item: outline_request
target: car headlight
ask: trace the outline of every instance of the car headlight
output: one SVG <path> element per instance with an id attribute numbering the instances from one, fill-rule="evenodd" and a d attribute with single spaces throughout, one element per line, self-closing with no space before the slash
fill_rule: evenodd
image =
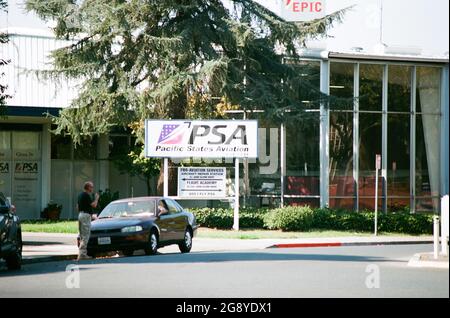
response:
<path id="1" fill-rule="evenodd" d="M 123 233 L 138 232 L 143 230 L 142 226 L 128 226 L 130 227 L 125 227 L 121 229 L 122 234 Z"/>

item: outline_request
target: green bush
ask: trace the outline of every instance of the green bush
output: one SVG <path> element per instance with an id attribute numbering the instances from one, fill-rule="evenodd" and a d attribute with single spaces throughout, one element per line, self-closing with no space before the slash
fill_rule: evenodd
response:
<path id="1" fill-rule="evenodd" d="M 215 208 L 203 208 L 199 209 L 189 209 L 195 215 L 197 223 L 201 226 L 212 228 L 224 229 L 228 229 L 232 227 L 234 219 L 234 213 L 233 209 Z M 262 209 L 250 208 L 248 209 L 241 209 L 239 215 L 240 216 L 239 221 L 241 228 L 264 228 L 264 216 L 269 211 L 266 209 Z"/>
<path id="2" fill-rule="evenodd" d="M 269 229 L 287 231 L 300 231 L 323 230 L 343 231 L 374 232 L 374 213 L 369 211 L 353 212 L 342 210 L 336 210 L 327 208 L 321 209 L 313 209 L 307 206 L 302 207 L 288 207 L 269 210 L 265 209 L 248 208 L 240 210 L 240 228 Z M 431 214 L 411 214 L 405 211 L 400 212 L 378 213 L 378 232 L 384 232 L 414 234 L 432 234 L 433 228 L 433 219 Z M 202 208 L 191 210 L 195 215 L 199 225 L 205 227 L 221 229 L 230 229 L 233 224 L 233 210 L 221 208 Z"/>
<path id="3" fill-rule="evenodd" d="M 288 207 L 276 209 L 269 213 L 269 214 L 265 219 L 266 223 L 266 227 L 270 229 L 280 229 L 284 231 L 306 231 L 310 230 L 313 222 L 313 217 L 314 213 L 312 209 L 308 206 L 302 207 Z"/>

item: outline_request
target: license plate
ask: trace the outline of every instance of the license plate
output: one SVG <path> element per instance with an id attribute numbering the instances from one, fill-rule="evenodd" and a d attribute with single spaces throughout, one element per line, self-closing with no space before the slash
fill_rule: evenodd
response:
<path id="1" fill-rule="evenodd" d="M 98 245 L 104 245 L 111 244 L 111 238 L 109 237 L 99 237 L 98 240 Z"/>

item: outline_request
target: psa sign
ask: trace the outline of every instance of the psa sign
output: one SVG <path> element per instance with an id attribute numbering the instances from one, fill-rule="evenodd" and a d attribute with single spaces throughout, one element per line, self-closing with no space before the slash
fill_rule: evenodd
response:
<path id="1" fill-rule="evenodd" d="M 214 120 L 204 121 L 196 120 L 192 121 L 188 120 L 147 120 L 145 127 L 145 153 L 147 157 L 188 158 L 188 157 L 207 158 L 257 158 L 257 139 L 258 125 L 256 120 Z"/>
<path id="2" fill-rule="evenodd" d="M 296 22 L 309 21 L 320 18 L 324 17 L 326 15 L 325 8 L 325 0 L 280 0 L 281 4 L 280 12 L 281 17 L 287 21 Z"/>

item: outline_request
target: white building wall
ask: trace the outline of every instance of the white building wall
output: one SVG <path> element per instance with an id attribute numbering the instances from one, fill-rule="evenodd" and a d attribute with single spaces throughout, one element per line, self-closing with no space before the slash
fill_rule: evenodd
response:
<path id="1" fill-rule="evenodd" d="M 46 80 L 41 76 L 36 75 L 36 71 L 41 70 L 47 70 L 51 69 L 51 51 L 70 44 L 69 41 L 56 40 L 49 32 L 38 30 L 34 30 L 15 28 L 0 31 L 9 33 L 9 41 L 6 45 L 0 46 L 0 55 L 11 62 L 5 68 L 5 75 L 3 79 L 8 86 L 7 93 L 13 97 L 7 100 L 8 106 L 36 107 L 57 108 L 67 107 L 76 95 L 76 87 L 74 81 L 70 82 L 66 80 Z"/>

